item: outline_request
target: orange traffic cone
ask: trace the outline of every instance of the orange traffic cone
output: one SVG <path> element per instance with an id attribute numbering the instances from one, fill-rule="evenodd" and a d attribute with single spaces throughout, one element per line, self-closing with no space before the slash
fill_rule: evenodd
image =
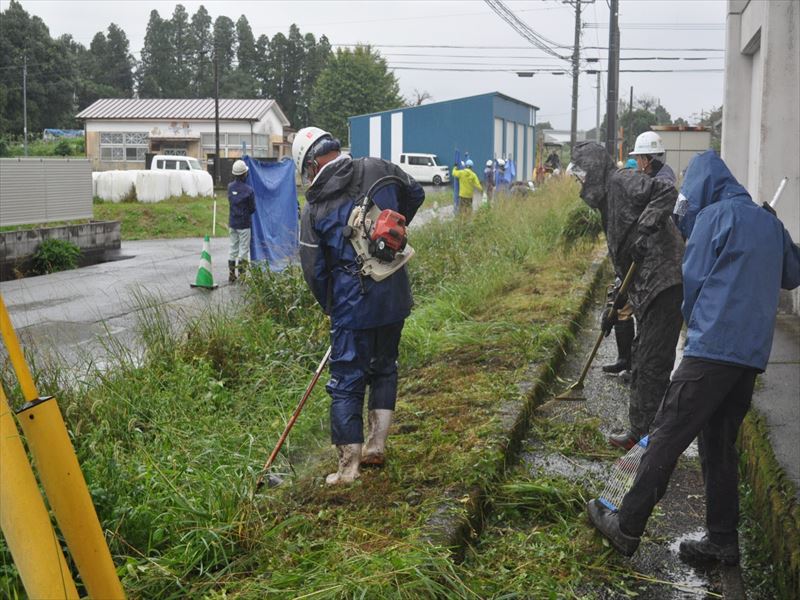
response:
<path id="1" fill-rule="evenodd" d="M 215 289 L 219 286 L 213 282 L 213 278 L 210 251 L 210 240 L 208 234 L 204 238 L 203 249 L 201 253 L 201 259 L 197 274 L 195 284 L 189 284 L 193 287 L 208 289 Z"/>

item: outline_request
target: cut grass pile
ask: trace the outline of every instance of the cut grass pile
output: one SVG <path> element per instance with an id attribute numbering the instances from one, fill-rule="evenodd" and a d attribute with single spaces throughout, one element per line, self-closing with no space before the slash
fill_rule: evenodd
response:
<path id="1" fill-rule="evenodd" d="M 519 398 L 518 384 L 530 362 L 545 359 L 569 337 L 569 321 L 582 300 L 591 246 L 578 244 L 566 250 L 560 237 L 567 215 L 579 202 L 572 181 L 549 184 L 527 199 L 509 199 L 468 219 L 432 224 L 412 235 L 417 254 L 409 267 L 417 305 L 407 322 L 401 347 L 399 402 L 385 470 L 367 472 L 352 488 L 328 489 L 321 481 L 336 466 L 328 435 L 328 404 L 322 384 L 315 390 L 281 454 L 276 469 L 292 476 L 290 482 L 251 497 L 253 482 L 327 345 L 327 325 L 296 269 L 280 275 L 256 272 L 250 280 L 244 309 L 236 314 L 212 313 L 178 328 L 155 303 L 142 309 L 141 334 L 149 353 L 145 365 L 134 365 L 124 348 L 117 348 L 115 368 L 98 374 L 82 389 L 66 389 L 58 373 L 41 374 L 39 392 L 58 395 L 124 585 L 131 598 L 476 598 L 480 579 L 452 562 L 449 549 L 430 543 L 429 524 L 445 499 L 465 501 L 473 488 L 490 480 L 498 461 L 503 405 Z M 558 514 L 567 509 L 563 535 L 538 551 L 565 557 L 580 542 L 579 552 L 597 551 L 578 534 L 574 493 L 558 496 Z M 5 549 L 0 556 L 0 594 L 14 596 L 20 589 Z"/>

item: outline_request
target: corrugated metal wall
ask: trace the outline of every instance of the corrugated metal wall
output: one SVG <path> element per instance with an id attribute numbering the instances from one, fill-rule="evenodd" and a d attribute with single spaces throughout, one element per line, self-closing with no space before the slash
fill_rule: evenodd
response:
<path id="1" fill-rule="evenodd" d="M 0 159 L 0 226 L 43 223 L 91 218 L 93 214 L 92 209 L 92 178 L 90 161 L 86 159 L 32 158 L 15 158 L 13 159 Z"/>

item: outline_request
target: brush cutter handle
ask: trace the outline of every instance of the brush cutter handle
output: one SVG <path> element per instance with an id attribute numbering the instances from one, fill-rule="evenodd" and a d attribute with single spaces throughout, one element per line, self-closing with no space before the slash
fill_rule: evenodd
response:
<path id="1" fill-rule="evenodd" d="M 581 387 L 602 341 L 605 336 L 604 332 L 601 330 L 590 355 L 584 366 L 578 381 L 572 387 L 574 388 Z M 624 295 L 633 279 L 637 268 L 637 262 L 632 262 L 617 294 L 617 297 Z M 613 320 L 616 316 L 618 311 L 614 303 L 611 308 L 609 318 Z"/>
<path id="2" fill-rule="evenodd" d="M 332 348 L 329 346 L 323 358 L 317 368 L 312 379 L 309 383 L 300 402 L 292 415 L 279 439 L 277 443 L 263 467 L 255 488 L 259 488 L 263 483 L 267 471 L 273 463 L 292 428 L 321 375 L 330 357 Z"/>

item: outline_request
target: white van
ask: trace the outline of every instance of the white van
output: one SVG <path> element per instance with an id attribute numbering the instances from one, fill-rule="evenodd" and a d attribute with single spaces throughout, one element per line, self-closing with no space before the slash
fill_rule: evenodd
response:
<path id="1" fill-rule="evenodd" d="M 198 159 L 192 157 L 176 155 L 157 155 L 153 157 L 150 168 L 152 170 L 182 170 L 186 171 L 197 170 L 204 171 Z"/>
<path id="2" fill-rule="evenodd" d="M 450 173 L 448 167 L 438 165 L 437 158 L 435 154 L 413 153 L 402 153 L 400 156 L 399 167 L 419 182 L 424 183 L 431 183 L 434 185 L 439 185 L 450 181 Z"/>

